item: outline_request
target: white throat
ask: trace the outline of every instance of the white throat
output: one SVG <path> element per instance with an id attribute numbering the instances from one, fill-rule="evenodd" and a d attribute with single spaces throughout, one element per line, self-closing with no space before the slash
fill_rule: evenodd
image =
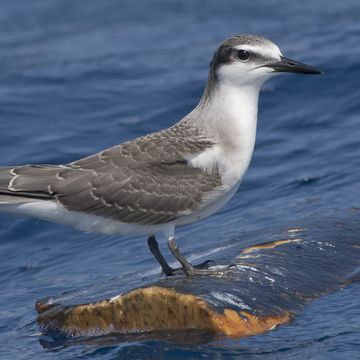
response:
<path id="1" fill-rule="evenodd" d="M 254 149 L 256 133 L 258 106 L 258 100 L 261 84 L 255 84 L 253 83 L 240 86 L 231 82 L 219 81 L 209 99 L 201 102 L 195 110 L 196 114 L 194 118 L 201 130 L 205 132 L 206 136 L 218 144 L 211 149 L 191 159 L 191 165 L 202 168 L 207 171 L 212 171 L 215 167 L 219 168 L 224 185 L 231 187 L 240 184 L 241 180 L 249 165 Z"/>

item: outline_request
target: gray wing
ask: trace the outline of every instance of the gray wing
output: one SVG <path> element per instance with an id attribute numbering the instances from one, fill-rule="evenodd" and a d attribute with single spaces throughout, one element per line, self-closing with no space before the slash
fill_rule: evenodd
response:
<path id="1" fill-rule="evenodd" d="M 173 136 L 170 129 L 166 131 L 152 134 L 114 147 L 94 155 L 66 165 L 55 166 L 47 165 L 27 166 L 0 170 L 0 203 L 2 196 L 10 196 L 33 199 L 56 200 L 68 210 L 85 212 L 129 223 L 154 224 L 169 222 L 201 206 L 206 196 L 222 184 L 218 173 L 209 174 L 188 165 L 186 158 L 214 145 L 196 136 Z"/>

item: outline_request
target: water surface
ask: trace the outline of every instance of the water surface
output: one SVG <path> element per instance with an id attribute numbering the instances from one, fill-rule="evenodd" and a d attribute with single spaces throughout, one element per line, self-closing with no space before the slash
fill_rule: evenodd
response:
<path id="1" fill-rule="evenodd" d="M 19 1 L 2 0 L 0 11 L 0 165 L 32 163 L 61 163 L 74 160 L 131 138 L 169 126 L 195 107 L 202 93 L 210 59 L 218 43 L 228 36 L 239 33 L 259 33 L 277 42 L 285 55 L 313 65 L 325 71 L 327 76 L 283 75 L 266 84 L 261 95 L 257 143 L 252 163 L 242 185 L 232 201 L 222 210 L 211 218 L 181 229 L 177 234 L 183 251 L 194 260 L 209 249 L 241 234 L 312 215 L 319 215 L 359 206 L 360 150 L 359 91 L 360 73 L 359 60 L 360 4 L 354 0 L 331 2 L 325 0 L 293 2 L 279 0 L 242 2 L 238 1 L 130 0 L 78 1 L 62 0 L 50 2 L 45 0 Z M 141 237 L 111 237 L 94 234 L 83 234 L 65 226 L 1 214 L 0 219 L 0 359 L 87 359 L 232 358 L 321 359 L 360 358 L 359 331 L 360 316 L 358 303 L 360 288 L 355 284 L 312 303 L 291 323 L 267 334 L 240 340 L 221 340 L 200 345 L 178 345 L 152 340 L 102 345 L 98 344 L 46 347 L 35 322 L 34 304 L 37 298 L 83 289 L 85 293 L 101 284 L 156 273 L 158 269 Z"/>

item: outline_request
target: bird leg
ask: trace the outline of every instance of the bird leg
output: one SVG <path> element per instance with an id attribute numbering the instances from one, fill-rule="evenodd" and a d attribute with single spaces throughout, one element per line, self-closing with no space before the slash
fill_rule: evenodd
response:
<path id="1" fill-rule="evenodd" d="M 225 269 L 221 270 L 215 269 L 206 269 L 212 261 L 207 261 L 204 263 L 197 266 L 194 266 L 189 262 L 186 259 L 180 252 L 174 236 L 171 236 L 168 240 L 168 246 L 170 250 L 173 255 L 179 262 L 182 266 L 183 271 L 187 276 L 200 275 L 215 275 L 219 276 L 226 275 L 230 271 L 233 266 L 230 266 Z M 208 266 L 201 266 L 205 264 Z"/>
<path id="2" fill-rule="evenodd" d="M 158 244 L 154 235 L 148 237 L 147 243 L 150 250 L 160 265 L 162 269 L 162 270 L 166 276 L 170 276 L 174 274 L 175 269 L 169 266 L 169 265 L 161 253 Z"/>
<path id="3" fill-rule="evenodd" d="M 168 276 L 174 275 L 176 271 L 183 270 L 184 269 L 173 269 L 167 262 L 161 253 L 159 248 L 158 243 L 154 235 L 153 235 L 149 237 L 148 238 L 147 242 L 150 250 L 160 265 L 164 274 Z M 210 260 L 208 260 L 194 267 L 197 269 L 205 269 L 214 261 Z M 187 260 L 184 257 L 185 261 Z"/>

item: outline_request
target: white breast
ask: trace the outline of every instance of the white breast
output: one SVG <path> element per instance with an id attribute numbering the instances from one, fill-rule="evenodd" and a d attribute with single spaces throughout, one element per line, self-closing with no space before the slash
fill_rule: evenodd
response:
<path id="1" fill-rule="evenodd" d="M 258 100 L 259 90 L 258 86 L 241 87 L 241 88 L 223 84 L 217 89 L 217 93 L 202 108 L 198 110 L 197 119 L 198 125 L 202 130 L 216 145 L 202 153 L 195 156 L 188 160 L 193 167 L 198 167 L 210 173 L 217 168 L 220 172 L 224 186 L 232 189 L 235 185 L 240 183 L 249 165 L 254 149 L 256 135 Z"/>

